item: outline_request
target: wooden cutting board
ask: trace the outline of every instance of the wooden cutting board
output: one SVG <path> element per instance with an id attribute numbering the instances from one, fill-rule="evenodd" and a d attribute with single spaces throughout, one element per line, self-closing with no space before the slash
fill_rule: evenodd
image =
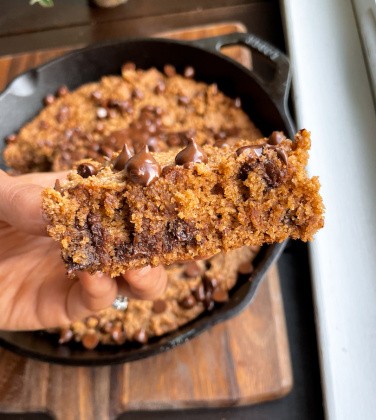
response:
<path id="1" fill-rule="evenodd" d="M 42 411 L 52 413 L 59 420 L 78 418 L 87 419 L 109 419 L 127 411 L 229 406 L 255 403 L 282 397 L 288 393 L 292 386 L 292 374 L 284 314 L 278 274 L 274 265 L 263 281 L 252 304 L 237 317 L 213 328 L 209 331 L 177 348 L 151 358 L 122 365 L 93 368 L 82 368 L 53 365 L 21 357 L 0 348 L 0 412 L 29 412 Z M 0 58 L 0 90 L 15 76 L 25 70 L 66 52 L 67 48 L 4 57 Z M 183 39 L 192 39 L 245 30 L 244 26 L 235 22 L 181 30 L 157 35 Z M 228 48 L 225 52 L 246 66 L 251 66 L 251 58 L 247 49 L 237 46 Z"/>

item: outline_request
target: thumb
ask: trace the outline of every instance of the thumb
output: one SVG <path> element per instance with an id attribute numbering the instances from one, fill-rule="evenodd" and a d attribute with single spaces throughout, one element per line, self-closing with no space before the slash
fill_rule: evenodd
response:
<path id="1" fill-rule="evenodd" d="M 46 222 L 43 217 L 41 203 L 41 194 L 43 187 L 34 183 L 30 183 L 30 181 L 26 176 L 24 180 L 22 176 L 16 177 L 12 177 L 0 170 L 0 221 L 3 221 L 21 231 L 36 235 L 47 235 L 46 226 Z M 46 176 L 51 179 L 51 185 L 57 177 L 56 174 L 40 174 L 41 184 L 46 186 Z M 37 173 L 32 181 L 37 182 L 38 178 Z"/>

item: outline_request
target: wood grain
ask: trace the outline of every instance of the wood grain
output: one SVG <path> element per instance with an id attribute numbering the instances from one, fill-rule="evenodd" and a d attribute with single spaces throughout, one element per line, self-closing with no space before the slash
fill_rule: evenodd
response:
<path id="1" fill-rule="evenodd" d="M 179 347 L 154 357 L 118 366 L 90 368 L 64 367 L 27 359 L 0 348 L 0 412 L 32 412 L 41 411 L 52 413 L 58 419 L 111 419 L 124 412 L 133 410 L 174 409 L 189 407 L 210 407 L 249 404 L 279 398 L 287 394 L 292 386 L 292 374 L 282 299 L 277 268 L 273 266 L 263 281 L 252 304 L 237 317 L 220 325 Z M 0 58 L 0 89 L 17 74 L 63 53 L 69 49 L 57 49 L 48 51 Z M 232 23 L 188 30 L 181 33 L 161 34 L 184 39 L 245 30 L 240 24 Z M 251 62 L 248 51 L 244 52 L 240 47 L 233 47 L 228 54 L 249 66 Z"/>

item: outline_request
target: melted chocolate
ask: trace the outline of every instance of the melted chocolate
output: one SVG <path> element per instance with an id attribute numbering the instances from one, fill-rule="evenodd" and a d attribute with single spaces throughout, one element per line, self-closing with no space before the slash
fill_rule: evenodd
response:
<path id="1" fill-rule="evenodd" d="M 113 166 L 114 169 L 120 171 L 124 169 L 128 161 L 132 156 L 132 154 L 127 144 L 124 144 L 123 148 L 120 153 L 115 160 Z"/>
<path id="2" fill-rule="evenodd" d="M 176 155 L 175 160 L 176 165 L 184 165 L 190 163 L 201 162 L 206 163 L 208 160 L 206 155 L 202 148 L 199 146 L 197 144 L 194 140 L 190 139 L 187 146 Z"/>
<path id="3" fill-rule="evenodd" d="M 280 131 L 273 131 L 269 137 L 267 143 L 270 145 L 277 145 L 281 143 L 282 141 L 286 139 L 286 136 Z"/>
<path id="4" fill-rule="evenodd" d="M 160 176 L 161 170 L 160 166 L 150 153 L 147 144 L 136 154 L 131 158 L 127 162 L 125 167 L 127 178 L 134 183 L 139 184 L 143 186 L 148 186 L 156 179 Z"/>
<path id="5" fill-rule="evenodd" d="M 244 146 L 236 150 L 237 157 L 238 156 L 239 156 L 243 153 L 247 153 L 247 157 L 248 156 L 252 158 L 256 158 L 262 155 L 262 147 L 249 145 L 250 146 Z"/>

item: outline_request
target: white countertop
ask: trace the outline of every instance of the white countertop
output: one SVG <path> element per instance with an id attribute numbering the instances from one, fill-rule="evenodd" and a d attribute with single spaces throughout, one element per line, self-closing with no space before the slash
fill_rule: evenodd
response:
<path id="1" fill-rule="evenodd" d="M 310 246 L 315 301 L 326 413 L 329 419 L 348 420 L 376 420 L 376 119 L 370 84 L 367 74 L 352 5 L 350 0 L 284 0 L 281 5 L 285 15 L 285 28 L 293 71 L 293 90 L 298 128 L 306 128 L 312 132 L 312 148 L 309 172 L 320 176 L 323 197 L 326 208 L 325 226 Z"/>

